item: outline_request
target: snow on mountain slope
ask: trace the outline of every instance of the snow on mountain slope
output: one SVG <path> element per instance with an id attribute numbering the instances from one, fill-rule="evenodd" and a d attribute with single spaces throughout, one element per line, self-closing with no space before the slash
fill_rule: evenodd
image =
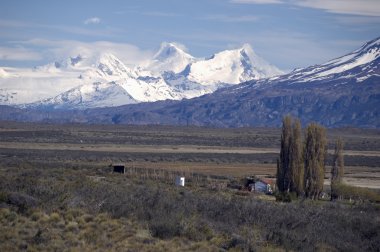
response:
<path id="1" fill-rule="evenodd" d="M 210 58 L 205 60 L 200 60 L 191 64 L 186 68 L 185 73 L 188 77 L 189 80 L 207 85 L 211 85 L 220 83 L 237 84 L 245 81 L 270 77 L 284 73 L 274 66 L 271 65 L 257 55 L 247 43 L 239 49 L 223 51 L 214 55 Z"/>
<path id="2" fill-rule="evenodd" d="M 44 104 L 49 107 L 60 108 L 76 108 L 99 107 L 115 106 L 140 102 L 151 102 L 168 99 L 179 99 L 183 98 L 182 96 L 171 89 L 162 78 L 146 77 L 140 76 L 138 72 L 126 67 L 118 58 L 111 54 L 101 54 L 91 67 L 83 66 L 80 68 L 86 71 L 78 77 L 85 83 L 60 94 L 53 98 L 43 100 L 34 104 L 40 106 Z"/>
<path id="3" fill-rule="evenodd" d="M 119 85 L 125 89 L 131 96 L 139 102 L 150 102 L 169 99 L 178 100 L 184 98 L 181 94 L 176 92 L 169 86 L 167 84 L 162 78 L 156 78 L 147 76 L 149 77 L 140 77 L 137 79 L 133 79 L 125 80 L 127 79 L 122 79 L 118 81 Z"/>
<path id="4" fill-rule="evenodd" d="M 369 77 L 366 70 L 369 68 L 373 74 L 380 74 L 380 69 L 378 69 L 378 64 L 376 64 L 371 67 L 370 65 L 380 60 L 380 37 L 365 44 L 358 49 L 346 55 L 330 61 L 324 64 L 312 66 L 307 68 L 297 69 L 287 75 L 286 75 L 281 78 L 300 82 L 321 80 L 331 78 L 338 76 L 340 78 L 350 78 L 353 76 L 357 76 L 358 80 L 362 81 Z"/>
<path id="5" fill-rule="evenodd" d="M 121 78 L 134 79 L 138 78 L 139 74 L 135 71 L 129 68 L 122 63 L 117 57 L 109 53 L 105 53 L 100 55 L 98 59 L 89 68 L 85 68 L 85 70 L 80 76 L 81 79 L 89 80 L 108 81 L 113 81 L 117 80 Z"/>
<path id="6" fill-rule="evenodd" d="M 9 105 L 32 106 L 55 108 L 77 108 L 114 106 L 142 102 L 151 102 L 168 99 L 177 100 L 185 98 L 189 99 L 211 93 L 219 88 L 249 80 L 267 77 L 281 73 L 278 69 L 270 65 L 255 54 L 248 44 L 239 49 L 220 52 L 209 59 L 197 59 L 185 52 L 180 45 L 173 43 L 163 43 L 148 65 L 130 68 L 114 55 L 106 52 L 98 52 L 82 53 L 41 66 L 30 69 L 0 68 L 0 104 Z"/>
<path id="7" fill-rule="evenodd" d="M 0 78 L 4 78 L 9 77 L 9 75 L 4 69 L 0 68 Z"/>
<path id="8" fill-rule="evenodd" d="M 91 85 L 98 82 L 106 83 L 123 78 L 138 78 L 137 74 L 132 70 L 125 66 L 121 61 L 111 54 L 106 53 L 102 53 L 97 56 L 88 57 L 81 55 L 70 57 L 65 60 L 58 61 L 31 69 L 9 68 L 3 69 L 7 72 L 8 78 L 0 77 L 0 95 L 8 99 L 0 99 L 0 104 L 12 105 L 33 103 L 40 100 L 46 100 L 50 98 L 58 96 L 76 87 L 86 85 Z M 14 94 L 11 96 L 5 95 L 10 93 Z"/>
<path id="9" fill-rule="evenodd" d="M 52 98 L 47 99 L 28 105 L 28 107 L 48 107 L 57 109 L 73 109 L 71 108 L 81 109 L 99 107 L 106 107 L 119 106 L 125 104 L 137 103 L 137 101 L 130 96 L 128 92 L 114 82 L 108 83 L 95 83 L 82 85 L 78 87 L 69 90 Z"/>
<path id="10" fill-rule="evenodd" d="M 184 76 L 180 74 L 175 74 L 172 72 L 166 72 L 163 74 L 163 78 L 170 87 L 177 92 L 181 94 L 182 98 L 186 98 L 188 99 L 201 96 L 207 94 L 211 93 L 215 91 L 222 86 L 214 85 L 213 86 L 209 85 L 204 85 L 190 80 Z"/>
<path id="11" fill-rule="evenodd" d="M 67 109 L 82 109 L 98 107 L 109 107 L 142 102 L 152 102 L 160 100 L 171 99 L 177 100 L 182 98 L 184 98 L 171 90 L 162 79 L 140 79 L 127 78 L 123 79 L 118 79 L 117 81 L 105 82 L 97 82 L 86 84 L 73 88 L 54 97 L 26 105 L 26 107 L 41 107 Z"/>
<path id="12" fill-rule="evenodd" d="M 145 68 L 152 72 L 156 74 L 161 74 L 165 72 L 171 72 L 178 73 L 184 70 L 187 65 L 195 61 L 195 58 L 187 53 L 177 45 L 175 43 L 171 43 L 163 42 L 158 52 L 154 56 L 152 60 Z"/>
<path id="13" fill-rule="evenodd" d="M 8 74 L 6 78 L 0 77 L 0 95 L 12 94 L 9 99 L 3 100 L 0 99 L 0 104 L 7 105 L 14 105 L 33 102 L 55 96 L 73 87 L 84 84 L 83 80 L 78 78 L 80 72 L 70 71 L 64 71 L 58 70 L 54 71 L 43 69 L 34 69 L 14 68 L 4 67 L 4 69 Z"/>

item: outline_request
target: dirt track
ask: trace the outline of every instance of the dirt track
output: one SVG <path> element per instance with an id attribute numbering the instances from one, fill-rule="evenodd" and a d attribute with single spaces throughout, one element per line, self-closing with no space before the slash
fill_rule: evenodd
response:
<path id="1" fill-rule="evenodd" d="M 204 146 L 174 145 L 176 146 L 162 145 L 157 146 L 151 145 L 126 145 L 104 144 L 78 144 L 56 143 L 41 143 L 19 142 L 0 142 L 0 148 L 17 149 L 51 150 L 69 150 L 109 152 L 142 153 L 221 153 L 244 154 L 279 153 L 279 149 L 273 148 L 250 148 L 244 147 L 240 148 L 234 147 Z M 350 150 L 344 152 L 344 155 L 349 156 L 367 156 L 380 157 L 380 151 L 356 151 Z M 332 149 L 328 153 L 333 154 Z"/>

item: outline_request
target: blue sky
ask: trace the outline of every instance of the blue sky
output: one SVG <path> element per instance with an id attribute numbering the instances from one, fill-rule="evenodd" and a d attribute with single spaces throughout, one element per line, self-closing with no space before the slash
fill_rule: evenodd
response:
<path id="1" fill-rule="evenodd" d="M 82 50 L 110 50 L 129 64 L 138 63 L 147 59 L 157 50 L 162 42 L 176 42 L 185 46 L 190 54 L 197 57 L 208 57 L 221 50 L 239 47 L 245 43 L 249 43 L 257 53 L 271 63 L 285 70 L 321 63 L 354 50 L 367 41 L 380 36 L 380 0 L 145 0 L 71 1 L 37 0 L 33 1 L 3 0 L 0 3 L 0 66 L 19 66 L 28 67 L 43 64 L 58 58 L 63 58 Z"/>

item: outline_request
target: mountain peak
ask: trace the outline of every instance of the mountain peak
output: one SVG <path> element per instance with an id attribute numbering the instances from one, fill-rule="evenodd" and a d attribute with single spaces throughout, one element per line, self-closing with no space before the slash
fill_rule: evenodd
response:
<path id="1" fill-rule="evenodd" d="M 56 61 L 53 63 L 48 64 L 47 66 L 53 66 L 58 69 L 65 69 L 86 68 L 90 67 L 97 66 L 100 64 L 110 64 L 110 62 L 121 62 L 117 57 L 110 53 L 103 52 L 98 54 L 94 53 L 93 55 L 86 55 L 82 53 L 77 54 L 75 55 L 71 55 L 66 58 L 62 60 Z"/>
<path id="2" fill-rule="evenodd" d="M 210 58 L 205 60 L 200 60 L 192 64 L 188 72 L 188 76 L 190 80 L 196 82 L 208 85 L 221 84 L 236 84 L 250 80 L 271 77 L 283 73 L 279 69 L 271 65 L 263 59 L 257 56 L 249 44 L 245 44 L 241 47 L 236 49 L 222 51 L 215 54 Z"/>
<path id="3" fill-rule="evenodd" d="M 188 58 L 193 58 L 192 56 L 185 52 L 181 45 L 178 44 L 173 42 L 163 42 L 160 47 L 160 48 L 156 54 L 154 55 L 153 59 L 158 60 L 163 60 L 174 57 L 181 56 Z"/>
<path id="4" fill-rule="evenodd" d="M 250 44 L 246 43 L 242 45 L 241 48 L 237 49 L 240 51 L 243 51 L 251 53 L 252 51 L 253 53 L 253 50 Z"/>
<path id="5" fill-rule="evenodd" d="M 98 58 L 96 65 L 97 69 L 100 70 L 101 76 L 107 76 L 111 77 L 112 75 L 112 80 L 115 78 L 137 78 L 136 73 L 133 72 L 132 69 L 128 68 L 121 60 L 114 55 L 110 53 L 102 53 Z"/>
<path id="6" fill-rule="evenodd" d="M 158 51 L 154 56 L 152 62 L 148 65 L 148 69 L 155 73 L 171 72 L 178 73 L 184 70 L 187 65 L 195 60 L 194 57 L 187 53 L 181 48 L 182 46 L 178 44 L 173 42 L 169 43 L 164 41 Z"/>
<path id="7" fill-rule="evenodd" d="M 107 64 L 111 63 L 116 62 L 119 64 L 123 64 L 120 59 L 119 59 L 114 55 L 110 53 L 106 52 L 100 54 L 97 59 L 97 64 L 103 63 L 101 64 Z"/>
<path id="8" fill-rule="evenodd" d="M 70 57 L 70 63 L 73 67 L 74 66 L 81 63 L 83 61 L 84 57 L 80 54 L 79 54 L 75 57 Z"/>

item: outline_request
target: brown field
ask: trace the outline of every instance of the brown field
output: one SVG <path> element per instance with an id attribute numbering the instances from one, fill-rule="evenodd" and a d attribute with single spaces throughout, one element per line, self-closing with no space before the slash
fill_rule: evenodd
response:
<path id="1" fill-rule="evenodd" d="M 59 125 L 0 122 L 0 154 L 2 165 L 17 167 L 26 163 L 36 163 L 46 165 L 72 165 L 100 167 L 106 167 L 113 162 L 124 162 L 130 167 L 167 170 L 233 177 L 237 178 L 252 175 L 274 177 L 276 170 L 276 159 L 279 152 L 280 130 L 270 128 L 218 129 L 191 127 L 147 126 L 115 126 L 93 125 Z M 333 152 L 332 148 L 334 139 L 338 136 L 342 137 L 345 143 L 346 183 L 353 185 L 374 188 L 380 188 L 380 130 L 346 129 L 333 129 L 328 131 L 330 148 L 329 153 Z M 329 178 L 329 167 L 327 165 L 326 178 Z"/>

